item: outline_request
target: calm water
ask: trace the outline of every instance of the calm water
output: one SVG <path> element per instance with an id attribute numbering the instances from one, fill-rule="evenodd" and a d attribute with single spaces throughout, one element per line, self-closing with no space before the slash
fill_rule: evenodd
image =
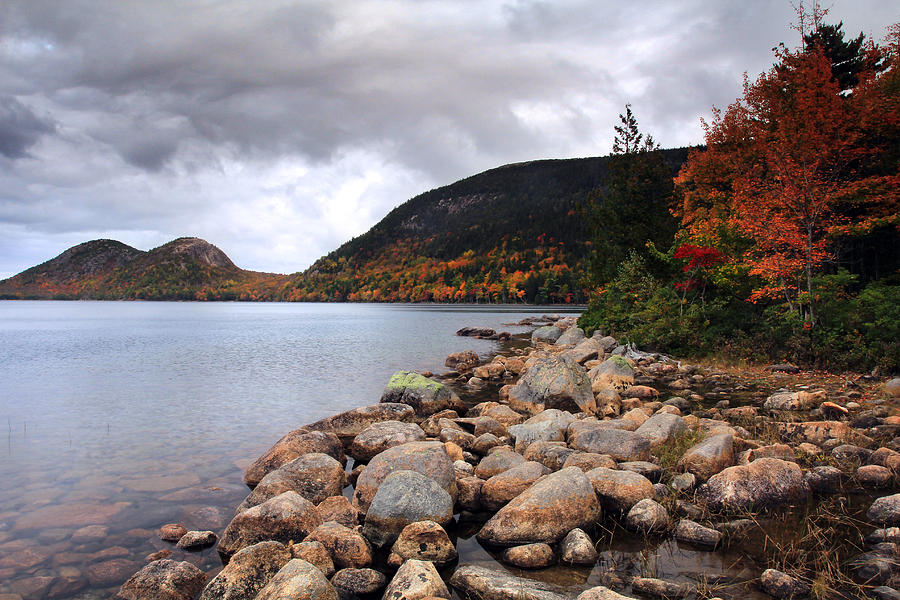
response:
<path id="1" fill-rule="evenodd" d="M 497 350 L 496 342 L 457 337 L 453 333 L 465 324 L 521 332 L 528 328 L 503 326 L 535 313 L 561 312 L 559 308 L 389 305 L 90 302 L 0 302 L 0 423 L 7 433 L 0 476 L 0 593 L 17 593 L 26 598 L 106 597 L 154 551 L 168 546 L 156 539 L 155 528 L 173 521 L 220 532 L 247 491 L 240 481 L 242 468 L 288 430 L 342 410 L 377 402 L 390 375 L 398 369 L 444 371 L 443 361 L 448 353 L 472 348 L 486 357 Z M 214 550 L 186 556 L 205 569 L 219 565 Z"/>

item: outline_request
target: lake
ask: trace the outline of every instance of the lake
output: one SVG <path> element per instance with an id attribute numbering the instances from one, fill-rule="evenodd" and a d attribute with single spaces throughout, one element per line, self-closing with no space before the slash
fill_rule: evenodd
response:
<path id="1" fill-rule="evenodd" d="M 0 594 L 15 593 L 25 598 L 106 598 L 155 551 L 172 546 L 157 539 L 156 528 L 172 521 L 220 533 L 247 492 L 241 481 L 243 467 L 290 429 L 344 410 L 377 402 L 390 375 L 399 369 L 445 371 L 444 360 L 448 353 L 471 349 L 486 357 L 498 350 L 498 342 L 454 336 L 462 326 L 490 327 L 515 333 L 530 329 L 503 325 L 537 314 L 567 312 L 565 307 L 427 305 L 1 301 L 0 306 L 0 424 L 7 429 L 7 443 L 0 469 Z M 221 564 L 212 548 L 186 557 L 207 571 Z"/>

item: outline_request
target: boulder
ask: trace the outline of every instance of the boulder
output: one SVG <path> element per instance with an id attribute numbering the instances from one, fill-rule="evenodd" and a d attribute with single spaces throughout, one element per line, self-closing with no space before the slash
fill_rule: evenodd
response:
<path id="1" fill-rule="evenodd" d="M 481 500 L 484 507 L 490 510 L 497 510 L 527 489 L 537 480 L 551 472 L 546 466 L 534 461 L 528 461 L 509 469 L 486 480 L 481 488 Z"/>
<path id="2" fill-rule="evenodd" d="M 349 528 L 334 522 L 328 522 L 322 524 L 310 533 L 304 542 L 319 542 L 329 552 L 336 568 L 358 568 L 365 567 L 371 564 L 373 560 L 372 548 L 366 538 L 354 528 Z"/>
<path id="3" fill-rule="evenodd" d="M 642 435 L 628 431 L 616 429 L 606 429 L 597 427 L 584 430 L 577 434 L 569 443 L 575 448 L 587 452 L 608 455 L 617 461 L 646 461 L 650 459 L 650 441 Z"/>
<path id="4" fill-rule="evenodd" d="M 590 480 L 575 466 L 548 475 L 523 492 L 502 508 L 484 525 L 477 535 L 479 540 L 492 545 L 516 545 L 537 542 L 556 543 L 574 528 L 584 528 L 592 526 L 600 516 L 600 506 Z"/>
<path id="5" fill-rule="evenodd" d="M 227 558 L 241 549 L 265 540 L 272 540 L 285 543 L 295 540 L 301 540 L 320 524 L 318 515 L 313 504 L 294 491 L 288 491 L 246 510 L 235 516 L 226 528 L 217 547 L 219 553 Z"/>
<path id="6" fill-rule="evenodd" d="M 559 546 L 560 560 L 565 564 L 591 565 L 595 564 L 599 555 L 590 537 L 581 528 L 577 528 L 570 531 L 560 543 Z"/>
<path id="7" fill-rule="evenodd" d="M 756 448 L 752 448 L 745 451 L 740 454 L 737 459 L 737 464 L 744 465 L 760 458 L 775 458 L 788 461 L 796 461 L 796 456 L 792 448 L 786 444 L 773 444 Z"/>
<path id="8" fill-rule="evenodd" d="M 316 506 L 316 510 L 319 517 L 319 522 L 324 523 L 330 521 L 334 521 L 348 527 L 353 527 L 359 524 L 359 513 L 352 505 L 348 498 L 341 496 L 332 496 L 322 501 Z"/>
<path id="9" fill-rule="evenodd" d="M 628 512 L 625 520 L 626 524 L 630 529 L 638 531 L 655 532 L 661 532 L 667 530 L 670 525 L 670 518 L 668 512 L 661 504 L 650 498 L 645 498 L 635 503 Z"/>
<path id="10" fill-rule="evenodd" d="M 458 492 L 457 505 L 460 509 L 470 511 L 478 511 L 482 509 L 482 491 L 484 480 L 474 476 L 469 477 L 464 477 L 457 479 Z"/>
<path id="11" fill-rule="evenodd" d="M 649 440 L 651 448 L 655 448 L 669 441 L 686 432 L 687 428 L 682 417 L 673 414 L 661 413 L 657 413 L 652 416 L 635 430 L 635 434 L 643 436 Z"/>
<path id="12" fill-rule="evenodd" d="M 882 488 L 887 487 L 892 483 L 894 478 L 893 473 L 890 469 L 877 465 L 864 465 L 857 469 L 855 475 L 856 479 L 863 487 L 872 488 Z"/>
<path id="13" fill-rule="evenodd" d="M 545 543 L 534 543 L 512 547 L 505 550 L 502 554 L 502 560 L 506 563 L 520 568 L 531 569 L 535 569 L 544 568 L 555 563 L 555 556 L 551 547 Z"/>
<path id="14" fill-rule="evenodd" d="M 618 514 L 626 514 L 638 501 L 654 497 L 653 484 L 645 477 L 635 472 L 608 469 L 599 467 L 586 473 L 603 509 Z"/>
<path id="15" fill-rule="evenodd" d="M 900 378 L 895 377 L 887 381 L 884 385 L 884 390 L 887 395 L 892 398 L 896 398 L 900 397 Z"/>
<path id="16" fill-rule="evenodd" d="M 612 356 L 589 371 L 588 376 L 591 382 L 592 388 L 595 392 L 605 388 L 610 388 L 621 391 L 634 384 L 634 370 L 632 364 L 626 359 L 620 356 Z"/>
<path id="17" fill-rule="evenodd" d="M 781 431 L 784 438 L 793 440 L 798 443 L 802 442 L 814 444 L 820 446 L 829 440 L 838 440 L 856 443 L 871 443 L 871 439 L 859 433 L 846 423 L 841 421 L 810 421 L 796 423 L 790 422 L 784 423 L 778 422 L 774 423 Z"/>
<path id="18" fill-rule="evenodd" d="M 213 531 L 189 531 L 180 539 L 176 545 L 180 549 L 193 551 L 202 549 L 214 545 L 218 539 L 216 535 Z"/>
<path id="19" fill-rule="evenodd" d="M 771 568 L 764 570 L 760 577 L 760 586 L 766 593 L 780 600 L 789 600 L 803 598 L 809 594 L 810 590 L 809 586 L 797 579 L 783 572 Z"/>
<path id="20" fill-rule="evenodd" d="M 722 535 L 719 531 L 709 528 L 687 519 L 681 519 L 676 526 L 675 535 L 677 541 L 711 548 L 715 548 L 721 541 Z"/>
<path id="21" fill-rule="evenodd" d="M 385 575 L 371 568 L 346 568 L 336 573 L 331 581 L 340 598 L 344 600 L 349 600 L 370 595 L 384 588 L 386 581 Z"/>
<path id="22" fill-rule="evenodd" d="M 470 327 L 463 327 L 456 332 L 456 336 L 470 337 L 489 338 L 496 335 L 496 331 L 490 328 Z"/>
<path id="23" fill-rule="evenodd" d="M 422 600 L 426 598 L 450 598 L 450 593 L 437 571 L 432 563 L 418 560 L 407 560 L 398 570 L 388 585 L 383 596 L 383 600 Z"/>
<path id="24" fill-rule="evenodd" d="M 684 598 L 693 594 L 696 587 L 686 583 L 677 583 L 656 578 L 638 577 L 634 577 L 631 581 L 632 590 L 639 593 L 650 596 L 667 599 Z"/>
<path id="25" fill-rule="evenodd" d="M 565 429 L 561 429 L 557 424 L 551 421 L 543 421 L 539 422 L 525 423 L 509 427 L 508 432 L 515 440 L 515 445 L 516 451 L 521 453 L 533 443 L 541 441 L 558 441 L 560 442 L 565 440 Z"/>
<path id="26" fill-rule="evenodd" d="M 433 521 L 420 521 L 406 525 L 390 550 L 405 560 L 411 559 L 428 561 L 439 565 L 443 565 L 453 562 L 458 556 L 456 549 L 446 532 L 439 524 Z"/>
<path id="27" fill-rule="evenodd" d="M 543 342 L 553 344 L 563 335 L 563 329 L 551 325 L 547 325 L 538 328 L 532 332 L 531 340 L 532 344 L 536 344 L 538 342 Z"/>
<path id="28" fill-rule="evenodd" d="M 349 448 L 348 453 L 358 461 L 367 462 L 380 453 L 389 448 L 409 442 L 425 440 L 426 434 L 418 424 L 391 420 L 372 424 L 353 439 L 352 443 Z"/>
<path id="29" fill-rule="evenodd" d="M 503 445 L 505 444 L 500 438 L 490 433 L 484 433 L 476 438 L 474 442 L 472 442 L 470 450 L 475 453 L 483 456 L 489 453 L 492 448 Z"/>
<path id="30" fill-rule="evenodd" d="M 412 522 L 431 520 L 445 527 L 453 519 L 454 499 L 438 483 L 426 476 L 414 471 L 402 470 L 393 473 L 382 482 L 367 512 L 362 534 L 375 545 L 380 547 L 394 542 L 403 529 Z"/>
<path id="31" fill-rule="evenodd" d="M 270 472 L 263 478 L 238 508 L 240 512 L 288 491 L 293 491 L 316 505 L 331 496 L 340 495 L 346 484 L 346 474 L 343 466 L 331 456 L 320 453 L 310 453 L 293 460 Z"/>
<path id="32" fill-rule="evenodd" d="M 437 437 L 444 426 L 441 422 L 444 419 L 453 421 L 459 418 L 457 411 L 448 409 L 433 414 L 429 416 L 421 422 L 420 426 L 427 436 L 433 437 Z"/>
<path id="33" fill-rule="evenodd" d="M 255 600 L 283 600 L 287 599 L 296 600 L 338 600 L 338 596 L 334 588 L 321 571 L 312 564 L 302 559 L 292 559 L 283 566 L 256 595 Z"/>
<path id="34" fill-rule="evenodd" d="M 562 467 L 563 468 L 574 466 L 579 468 L 583 471 L 586 472 L 598 467 L 603 467 L 611 469 L 617 468 L 617 463 L 613 458 L 606 454 L 600 454 L 588 452 L 576 452 L 567 457 Z"/>
<path id="35" fill-rule="evenodd" d="M 390 448 L 374 457 L 359 476 L 354 495 L 354 505 L 363 513 L 367 512 L 370 504 L 382 482 L 390 474 L 400 470 L 415 471 L 435 481 L 455 499 L 457 494 L 456 479 L 452 461 L 449 456 L 443 443 L 439 442 L 421 441 L 423 442 L 411 442 Z"/>
<path id="36" fill-rule="evenodd" d="M 633 597 L 624 596 L 604 586 L 596 586 L 581 593 L 575 600 L 634 600 Z"/>
<path id="37" fill-rule="evenodd" d="M 523 455 L 526 460 L 538 462 L 542 464 L 552 471 L 556 471 L 562 468 L 569 456 L 580 452 L 570 448 L 563 442 L 550 442 L 540 441 L 530 444 L 525 450 Z"/>
<path id="38" fill-rule="evenodd" d="M 841 485 L 843 477 L 843 472 L 838 468 L 831 466 L 817 466 L 804 473 L 804 479 L 808 485 L 812 493 L 820 495 L 838 493 L 841 489 Z"/>
<path id="39" fill-rule="evenodd" d="M 413 421 L 415 416 L 415 410 L 406 403 L 380 403 L 346 411 L 321 420 L 305 427 L 310 430 L 330 432 L 342 438 L 353 438 L 374 423 L 390 420 L 409 422 Z"/>
<path id="40" fill-rule="evenodd" d="M 263 541 L 244 548 L 237 552 L 217 575 L 210 581 L 201 594 L 199 600 L 253 600 L 257 594 L 285 564 L 292 559 L 291 552 L 281 543 L 274 541 Z"/>
<path id="41" fill-rule="evenodd" d="M 767 410 L 791 411 L 804 410 L 808 410 L 816 407 L 825 400 L 826 396 L 824 391 L 811 392 L 803 391 L 796 392 L 779 392 L 768 397 L 763 406 Z"/>
<path id="42" fill-rule="evenodd" d="M 868 519 L 875 523 L 882 525 L 896 526 L 900 524 L 900 493 L 892 495 L 881 497 L 874 501 L 866 513 Z"/>
<path id="43" fill-rule="evenodd" d="M 709 437 L 687 450 L 679 461 L 680 466 L 700 479 L 704 481 L 728 467 L 733 465 L 735 460 L 733 438 L 732 434 L 720 434 Z"/>
<path id="44" fill-rule="evenodd" d="M 585 340 L 585 335 L 583 330 L 578 327 L 570 327 L 563 332 L 555 341 L 555 345 L 562 346 L 574 346 Z"/>
<path id="45" fill-rule="evenodd" d="M 509 391 L 509 404 L 512 409 L 533 414 L 552 408 L 577 412 L 581 411 L 591 413 L 595 412 L 596 406 L 589 379 L 583 367 L 567 356 L 549 356 L 538 359 L 530 365 L 516 384 Z"/>
<path id="46" fill-rule="evenodd" d="M 597 340 L 590 338 L 581 341 L 571 350 L 566 353 L 576 362 L 583 365 L 588 361 L 596 359 L 603 351 L 602 347 Z"/>
<path id="47" fill-rule="evenodd" d="M 290 432 L 280 439 L 274 445 L 255 461 L 249 465 L 245 471 L 243 479 L 246 484 L 253 488 L 270 472 L 293 460 L 310 453 L 320 453 L 328 455 L 344 464 L 345 458 L 343 446 L 339 438 L 334 433 L 322 431 L 314 431 L 307 428 L 302 428 Z M 408 417 L 412 416 L 411 412 Z"/>
<path id="48" fill-rule="evenodd" d="M 512 425 L 516 425 L 525 421 L 525 417 L 519 413 L 513 410 L 509 406 L 497 404 L 498 405 L 487 408 L 481 414 L 492 418 L 496 420 L 507 428 Z"/>
<path id="49" fill-rule="evenodd" d="M 658 483 L 665 473 L 665 469 L 657 464 L 646 461 L 627 461 L 618 463 L 617 468 L 623 471 L 630 471 L 643 476 L 653 483 Z"/>
<path id="50" fill-rule="evenodd" d="M 475 470 L 475 475 L 480 478 L 485 480 L 526 462 L 525 458 L 508 447 L 501 447 L 496 450 L 492 451 L 480 461 Z"/>
<path id="51" fill-rule="evenodd" d="M 478 353 L 473 350 L 466 350 L 461 352 L 451 353 L 445 360 L 445 366 L 455 369 L 458 373 L 464 373 L 470 371 L 480 364 L 480 359 Z"/>
<path id="52" fill-rule="evenodd" d="M 711 477 L 699 491 L 713 510 L 723 510 L 744 511 L 775 507 L 805 500 L 809 493 L 809 487 L 803 477 L 802 471 L 796 463 L 770 458 L 761 458 L 749 464 L 730 467 Z"/>
<path id="53" fill-rule="evenodd" d="M 305 540 L 301 542 L 296 542 L 291 545 L 290 550 L 293 558 L 297 559 L 301 559 L 312 564 L 322 572 L 325 576 L 330 578 L 335 572 L 335 568 L 331 553 L 321 542 L 315 541 Z"/>
<path id="54" fill-rule="evenodd" d="M 386 386 L 381 398 L 381 403 L 400 403 L 412 406 L 418 416 L 426 416 L 456 406 L 460 401 L 449 388 L 438 382 L 429 379 L 417 373 L 406 371 L 397 371 L 391 378 Z"/>
<path id="55" fill-rule="evenodd" d="M 207 580 L 207 576 L 199 569 L 190 563 L 163 559 L 152 562 L 144 567 L 123 584 L 115 598 L 119 600 L 193 600 L 198 596 Z"/>
<path id="56" fill-rule="evenodd" d="M 481 566 L 471 565 L 458 567 L 450 579 L 451 586 L 456 589 L 460 596 L 464 598 L 477 598 L 481 600 L 571 600 L 571 596 L 566 588 L 550 583 L 535 580 L 516 577 L 503 570 L 486 568 Z"/>

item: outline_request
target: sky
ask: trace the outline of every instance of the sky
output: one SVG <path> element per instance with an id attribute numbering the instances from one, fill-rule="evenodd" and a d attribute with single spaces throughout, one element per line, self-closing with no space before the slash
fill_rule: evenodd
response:
<path id="1" fill-rule="evenodd" d="M 112 238 L 146 251 L 180 236 L 198 236 L 222 248 L 241 268 L 284 273 L 300 271 L 347 240 L 366 231 L 394 207 L 420 193 L 503 164 L 537 159 L 607 155 L 619 116 L 629 102 L 641 128 L 666 148 L 702 143 L 701 117 L 710 118 L 712 106 L 725 107 L 740 95 L 744 72 L 753 78 L 771 66 L 774 46 L 799 44 L 791 0 L 547 0 L 371 0 L 321 1 L 243 0 L 4 0 L 0 5 L 0 280 L 57 255 L 68 247 L 91 239 Z M 896 0 L 833 0 L 826 22 L 844 21 L 846 33 L 882 40 L 889 24 L 900 21 Z"/>

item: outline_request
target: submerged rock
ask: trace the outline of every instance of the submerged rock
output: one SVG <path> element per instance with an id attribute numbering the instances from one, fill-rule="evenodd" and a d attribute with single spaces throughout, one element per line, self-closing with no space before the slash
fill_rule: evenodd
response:
<path id="1" fill-rule="evenodd" d="M 505 571 L 491 569 L 474 565 L 462 566 L 456 570 L 450 580 L 450 584 L 454 587 L 462 598 L 478 598 L 482 600 L 570 600 L 570 595 L 567 589 L 553 584 L 535 580 L 516 577 Z"/>
<path id="2" fill-rule="evenodd" d="M 496 513 L 482 528 L 477 535 L 479 540 L 493 545 L 516 545 L 536 542 L 555 543 L 573 529 L 590 527 L 600 517 L 600 506 L 590 481 L 578 467 L 570 467 L 548 475 L 523 492 Z"/>

